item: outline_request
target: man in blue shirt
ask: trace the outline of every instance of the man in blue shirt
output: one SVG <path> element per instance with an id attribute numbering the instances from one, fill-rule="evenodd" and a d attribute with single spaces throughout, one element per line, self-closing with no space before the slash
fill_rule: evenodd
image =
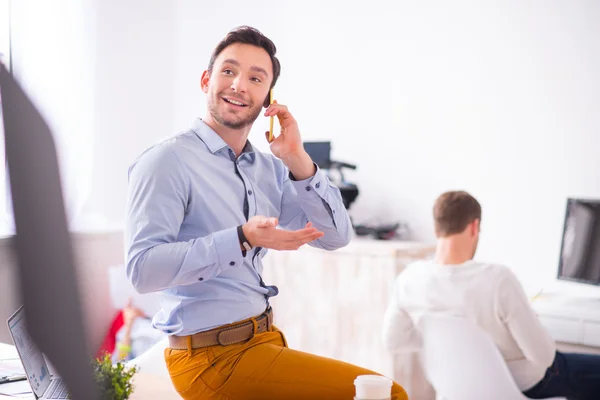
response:
<path id="1" fill-rule="evenodd" d="M 353 229 L 339 191 L 313 162 L 303 147 L 297 122 L 284 104 L 269 104 L 269 93 L 279 77 L 280 65 L 273 42 L 252 27 L 241 27 L 232 31 L 218 44 L 201 79 L 201 89 L 207 96 L 208 114 L 202 119 L 197 119 L 190 130 L 149 148 L 131 165 L 126 232 L 127 274 L 140 293 L 160 291 L 162 308 L 153 320 L 153 326 L 169 335 L 170 345 L 165 354 L 168 369 L 176 389 L 184 399 L 218 398 L 223 399 L 348 399 L 354 396 L 353 381 L 357 375 L 373 373 L 360 367 L 288 349 L 282 333 L 273 326 L 269 298 L 277 294 L 277 288 L 264 283 L 262 277 L 262 259 L 269 249 L 294 250 L 305 244 L 333 251 L 348 244 Z M 252 126 L 265 106 L 264 117 L 278 117 L 282 133 L 269 143 L 273 155 L 258 152 L 247 139 Z M 394 398 L 406 398 L 404 389 L 394 384 Z"/>

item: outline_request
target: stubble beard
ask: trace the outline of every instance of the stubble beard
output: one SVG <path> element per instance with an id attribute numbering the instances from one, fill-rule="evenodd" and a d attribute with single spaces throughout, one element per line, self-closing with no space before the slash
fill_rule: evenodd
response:
<path id="1" fill-rule="evenodd" d="M 209 112 L 212 118 L 218 123 L 228 128 L 233 129 L 240 129 L 244 128 L 253 124 L 258 117 L 261 111 L 261 107 L 252 108 L 252 104 L 246 107 L 250 108 L 250 113 L 247 117 L 235 118 L 229 118 L 222 114 L 225 113 L 220 112 L 218 108 L 218 104 L 221 99 L 220 95 L 217 96 L 215 101 L 211 102 L 209 105 Z"/>

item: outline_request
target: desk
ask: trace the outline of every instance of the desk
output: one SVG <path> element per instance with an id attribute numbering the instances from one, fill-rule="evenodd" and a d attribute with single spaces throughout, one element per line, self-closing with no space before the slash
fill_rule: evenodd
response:
<path id="1" fill-rule="evenodd" d="M 135 388 L 130 400 L 144 400 L 149 399 L 172 400 L 180 400 L 181 398 L 173 387 L 169 378 L 140 372 L 134 376 L 134 382 Z M 11 359 L 19 357 L 13 345 L 0 343 L 0 360 Z M 0 394 L 0 400 L 14 400 L 18 399 L 35 400 L 33 394 L 27 397 L 13 397 Z"/>
<path id="2" fill-rule="evenodd" d="M 600 353 L 600 298 L 580 297 L 569 295 L 549 292 L 536 296 L 532 301 L 532 306 L 542 323 L 550 332 L 554 339 L 560 342 L 571 345 L 583 346 L 597 349 Z"/>
<path id="3" fill-rule="evenodd" d="M 170 380 L 148 374 L 139 373 L 134 377 L 136 388 L 129 400 L 144 400 L 149 399 L 172 400 L 181 400 L 181 398 L 173 387 Z M 0 394 L 0 399 L 5 400 L 15 400 L 19 399 L 24 400 L 36 400 L 32 393 L 29 397 L 17 397 L 7 396 Z"/>
<path id="4" fill-rule="evenodd" d="M 22 371 L 22 366 L 20 363 L 19 357 L 15 347 L 13 345 L 2 343 L 0 343 L 0 371 L 5 367 L 13 368 L 14 367 L 21 371 Z M 29 397 L 16 397 L 6 396 L 0 393 L 0 399 L 34 399 L 33 394 Z M 20 388 L 23 384 L 23 380 L 18 382 L 12 383 L 0 384 L 0 389 L 5 385 L 11 385 L 9 386 L 19 385 Z"/>
<path id="5" fill-rule="evenodd" d="M 140 372 L 134 376 L 135 391 L 130 398 L 130 400 L 144 400 L 149 399 L 172 400 L 180 400 L 181 398 L 174 388 L 170 379 L 150 374 L 145 374 Z"/>

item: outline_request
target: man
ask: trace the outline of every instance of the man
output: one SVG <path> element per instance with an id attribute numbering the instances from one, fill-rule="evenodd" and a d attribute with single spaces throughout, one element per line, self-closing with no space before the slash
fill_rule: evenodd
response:
<path id="1" fill-rule="evenodd" d="M 481 207 L 476 199 L 464 191 L 451 191 L 441 195 L 435 203 L 433 211 L 436 235 L 438 240 L 434 260 L 414 263 L 399 275 L 395 283 L 393 296 L 385 316 L 383 339 L 387 347 L 393 351 L 419 350 L 420 338 L 417 328 L 419 317 L 432 311 L 464 316 L 471 319 L 491 336 L 502 354 L 519 388 L 530 398 L 544 398 L 558 396 L 581 400 L 597 399 L 600 392 L 600 356 L 580 354 L 565 354 L 556 351 L 555 343 L 534 312 L 522 287 L 513 273 L 505 266 L 474 261 L 480 231 Z"/>
<path id="2" fill-rule="evenodd" d="M 262 260 L 268 249 L 294 250 L 305 244 L 332 251 L 346 245 L 351 238 L 351 224 L 338 190 L 315 165 L 303 147 L 297 122 L 285 105 L 267 102 L 269 92 L 276 82 L 281 68 L 272 41 L 253 28 L 242 27 L 230 32 L 217 46 L 201 79 L 201 88 L 207 96 L 207 116 L 194 122 L 192 129 L 147 150 L 131 166 L 126 239 L 128 276 L 139 292 L 161 291 L 163 308 L 153 319 L 154 326 L 170 335 L 169 347 L 164 354 L 175 389 L 186 399 L 348 399 L 353 397 L 355 376 L 373 372 L 338 361 L 290 350 L 282 333 L 273 326 L 269 298 L 277 294 L 278 288 L 264 284 L 262 277 Z M 271 142 L 270 148 L 274 156 L 256 151 L 247 137 L 264 104 L 267 108 L 263 116 L 277 116 L 282 133 Z M 393 399 L 407 399 L 404 389 L 395 383 Z M 311 323 L 311 315 L 305 315 L 306 323 Z"/>

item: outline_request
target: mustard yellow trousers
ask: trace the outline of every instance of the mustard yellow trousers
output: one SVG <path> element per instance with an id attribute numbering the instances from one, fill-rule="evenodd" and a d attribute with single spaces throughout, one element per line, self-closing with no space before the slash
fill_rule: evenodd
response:
<path id="1" fill-rule="evenodd" d="M 359 375 L 376 374 L 372 371 L 339 361 L 289 349 L 283 333 L 273 326 L 269 331 L 257 334 L 247 341 L 225 346 L 218 345 L 198 349 L 178 350 L 167 348 L 165 352 L 165 359 L 170 376 L 176 390 L 186 400 L 214 399 L 225 400 L 255 399 L 260 400 L 292 400 L 296 399 L 309 400 L 352 400 L 355 394 L 354 379 Z M 408 400 L 406 392 L 399 384 L 394 383 L 392 389 L 392 400 Z"/>

